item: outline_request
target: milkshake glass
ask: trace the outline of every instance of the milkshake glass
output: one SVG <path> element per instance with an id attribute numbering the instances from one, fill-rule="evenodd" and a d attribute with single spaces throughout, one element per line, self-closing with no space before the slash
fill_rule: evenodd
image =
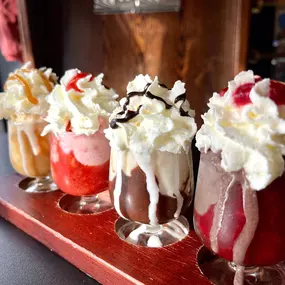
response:
<path id="1" fill-rule="evenodd" d="M 68 194 L 61 199 L 59 204 L 66 211 L 79 214 L 83 214 L 98 213 L 109 209 L 112 207 L 108 193 L 108 180 L 110 153 L 110 148 L 109 143 L 104 134 L 104 130 L 108 125 L 108 118 L 113 109 L 118 105 L 116 98 L 118 97 L 112 89 L 107 89 L 102 83 L 103 73 L 95 77 L 90 74 L 84 73 L 76 69 L 66 71 L 64 76 L 61 80 L 61 84 L 56 86 L 54 90 L 47 99 L 51 105 L 46 119 L 49 124 L 45 129 L 43 135 L 51 131 L 51 166 L 52 174 L 56 183 L 62 191 Z"/>
<path id="2" fill-rule="evenodd" d="M 13 167 L 17 172 L 30 178 L 20 182 L 19 186 L 27 192 L 36 193 L 48 192 L 57 190 L 57 187 L 50 176 L 50 150 L 49 137 L 41 138 L 41 133 L 46 125 L 46 123 L 43 119 L 48 109 L 48 104 L 45 99 L 47 95 L 51 92 L 57 79 L 50 69 L 32 69 L 29 63 L 9 75 L 4 87 L 5 92 L 1 94 L 0 109 L 1 117 L 8 119 L 8 138 L 10 159 Z"/>
<path id="3" fill-rule="evenodd" d="M 210 279 L 216 284 L 233 284 L 237 285 L 246 284 L 284 284 L 284 269 L 279 263 L 285 260 L 285 230 L 283 224 L 285 210 L 283 203 L 285 196 L 283 189 L 285 181 L 283 157 L 284 153 L 285 115 L 284 111 L 285 101 L 285 87 L 283 83 L 254 77 L 252 71 L 240 73 L 229 85 L 228 89 L 219 94 L 215 93 L 209 104 L 210 110 L 203 116 L 204 124 L 197 134 L 197 146 L 201 152 L 201 156 L 198 177 L 194 207 L 194 221 L 195 229 L 203 244 L 221 258 L 213 259 Z"/>
<path id="4" fill-rule="evenodd" d="M 109 187 L 111 199 L 117 212 L 122 218 L 116 223 L 116 230 L 119 237 L 133 244 L 149 247 L 160 247 L 174 243 L 182 239 L 188 234 L 189 228 L 188 222 L 182 215 L 189 208 L 193 195 L 193 180 L 192 157 L 190 148 L 192 139 L 196 131 L 196 125 L 193 118 L 193 113 L 186 98 L 185 88 L 183 82 L 177 81 L 171 90 L 159 83 L 157 77 L 153 82 L 149 76 L 138 75 L 127 87 L 127 97 L 121 100 L 121 107 L 115 110 L 110 119 L 110 127 L 105 132 L 111 144 L 111 156 L 109 180 Z"/>

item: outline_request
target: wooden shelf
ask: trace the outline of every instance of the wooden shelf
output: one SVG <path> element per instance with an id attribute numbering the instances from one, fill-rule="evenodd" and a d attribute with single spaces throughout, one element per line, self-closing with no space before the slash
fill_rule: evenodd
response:
<path id="1" fill-rule="evenodd" d="M 205 285 L 210 283 L 200 272 L 196 263 L 196 256 L 201 244 L 193 231 L 182 241 L 173 245 L 158 249 L 137 247 L 120 240 L 114 231 L 114 224 L 118 217 L 114 209 L 97 215 L 80 215 L 70 214 L 62 210 L 59 206 L 59 200 L 65 194 L 59 191 L 42 194 L 32 194 L 26 193 L 18 187 L 18 183 L 24 178 L 17 174 L 0 178 L 0 215 L 28 234 L 36 239 L 102 284 L 118 285 L 123 284 L 154 284 Z"/>

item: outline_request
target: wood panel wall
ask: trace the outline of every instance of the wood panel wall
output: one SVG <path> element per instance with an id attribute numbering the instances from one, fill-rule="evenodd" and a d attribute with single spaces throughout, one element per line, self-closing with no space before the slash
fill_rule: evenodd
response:
<path id="1" fill-rule="evenodd" d="M 140 73 L 147 74 L 154 76 L 159 75 L 160 81 L 170 86 L 178 79 L 185 81 L 191 106 L 196 110 L 198 124 L 201 123 L 201 115 L 207 108 L 206 104 L 213 91 L 218 91 L 225 86 L 230 79 L 241 70 L 246 68 L 246 61 L 250 0 L 221 0 L 217 1 L 201 0 L 184 0 L 180 13 L 133 14 L 98 16 L 92 12 L 93 0 L 50 0 L 47 5 L 45 1 L 27 0 L 30 29 L 36 66 L 46 65 L 54 67 L 60 77 L 67 68 L 77 67 L 83 70 L 97 73 L 101 71 L 105 73 L 106 84 L 116 89 L 120 95 L 124 96 L 127 83 Z"/>
<path id="2" fill-rule="evenodd" d="M 185 81 L 191 106 L 196 110 L 198 123 L 201 123 L 200 115 L 207 109 L 206 104 L 213 91 L 217 91 L 225 86 L 234 75 L 246 67 L 247 37 L 250 5 L 249 0 L 234 0 L 230 1 L 224 0 L 217 1 L 199 0 L 188 0 L 183 2 L 183 10 L 179 13 L 130 15 L 132 14 L 121 15 L 103 16 L 104 56 L 104 71 L 108 85 L 113 87 L 124 97 L 126 85 L 137 74 L 142 73 L 154 76 L 158 75 L 161 81 L 171 86 L 178 79 Z"/>

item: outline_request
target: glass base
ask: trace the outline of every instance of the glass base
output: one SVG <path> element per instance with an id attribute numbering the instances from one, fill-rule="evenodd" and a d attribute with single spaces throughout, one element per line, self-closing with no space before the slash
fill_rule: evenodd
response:
<path id="1" fill-rule="evenodd" d="M 111 203 L 109 195 L 109 191 L 105 191 L 93 196 L 73 196 L 68 194 L 62 197 L 59 202 L 59 206 L 65 211 L 70 213 L 81 214 L 97 214 L 108 210 L 112 208 L 113 207 Z"/>
<path id="2" fill-rule="evenodd" d="M 47 177 L 33 178 L 29 178 L 29 177 L 24 179 L 19 183 L 19 187 L 28 193 L 46 193 L 58 190 L 58 188 L 56 184 L 55 184 L 53 180 L 50 176 L 45 176 Z"/>
<path id="3" fill-rule="evenodd" d="M 215 255 L 209 250 L 205 247 L 202 247 L 199 251 L 197 256 L 197 260 L 200 271 L 214 284 L 219 285 L 276 285 L 285 285 L 285 262 L 276 265 L 263 267 L 249 267 L 237 266 L 233 263 L 226 260 Z"/>
<path id="4" fill-rule="evenodd" d="M 181 240 L 187 236 L 189 232 L 189 224 L 186 218 L 181 216 L 177 219 L 162 225 L 153 226 L 144 224 L 140 224 L 135 222 L 129 221 L 122 218 L 118 219 L 115 226 L 115 230 L 119 237 L 127 242 L 131 244 L 136 245 L 147 247 L 161 247 L 169 245 L 177 242 Z"/>

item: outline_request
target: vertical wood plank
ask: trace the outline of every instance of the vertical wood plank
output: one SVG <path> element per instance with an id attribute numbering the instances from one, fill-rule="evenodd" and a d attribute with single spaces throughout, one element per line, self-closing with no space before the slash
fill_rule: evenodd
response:
<path id="1" fill-rule="evenodd" d="M 241 71 L 246 68 L 247 64 L 248 48 L 248 42 L 250 25 L 251 9 L 251 1 L 249 0 L 241 0 L 237 2 L 239 2 L 239 6 L 237 8 L 239 12 L 237 20 L 236 43 L 237 48 L 239 49 L 237 55 L 239 59 L 235 62 L 237 63 L 235 70 L 235 74 Z"/>
<path id="2" fill-rule="evenodd" d="M 30 61 L 33 67 L 35 65 L 34 60 L 34 58 L 32 49 L 32 45 L 30 36 L 29 23 L 28 18 L 26 5 L 26 1 L 24 0 L 17 0 L 18 12 L 18 22 L 19 32 L 22 44 L 23 52 L 23 58 L 24 62 L 26 62 Z"/>
<path id="3" fill-rule="evenodd" d="M 128 15 L 103 16 L 104 24 L 104 72 L 108 81 L 110 86 L 114 86 L 122 97 L 125 93 L 126 84 L 136 75 L 140 73 L 148 74 L 152 76 L 159 75 L 165 83 L 170 83 L 179 76 L 178 64 L 176 62 L 178 58 L 179 30 L 179 14 L 175 13 L 170 13 L 166 14 Z"/>
<path id="4" fill-rule="evenodd" d="M 104 71 L 108 85 L 112 86 L 124 97 L 127 82 L 133 79 L 136 74 L 143 73 L 153 76 L 158 75 L 161 81 L 169 85 L 173 84 L 178 79 L 185 81 L 191 106 L 196 110 L 198 124 L 201 125 L 201 115 L 207 108 L 206 104 L 213 91 L 217 91 L 225 86 L 230 79 L 239 71 L 245 68 L 246 61 L 248 21 L 249 0 L 241 0 L 225 1 L 189 0 L 183 2 L 183 10 L 179 13 L 132 15 L 125 15 L 103 16 L 104 28 Z"/>

